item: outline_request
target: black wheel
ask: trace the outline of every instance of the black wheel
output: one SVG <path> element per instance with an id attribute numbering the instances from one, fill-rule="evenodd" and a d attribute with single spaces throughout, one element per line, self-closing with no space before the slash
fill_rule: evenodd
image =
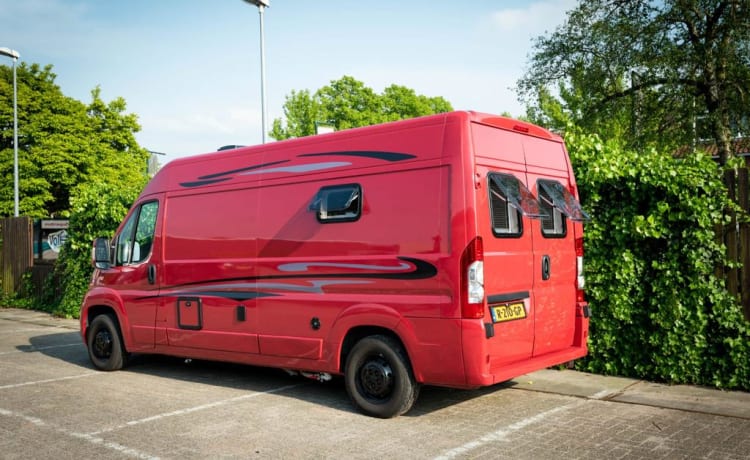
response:
<path id="1" fill-rule="evenodd" d="M 107 371 L 120 370 L 125 364 L 126 360 L 126 356 L 120 332 L 115 319 L 110 314 L 103 314 L 95 317 L 89 327 L 87 338 L 87 346 L 90 359 L 96 368 Z"/>
<path id="2" fill-rule="evenodd" d="M 418 395 L 419 387 L 414 378 L 405 352 L 400 344 L 391 337 L 377 335 L 364 338 L 357 342 L 347 357 L 345 369 L 345 381 L 347 393 L 354 404 L 364 413 L 381 418 L 391 418 L 407 412 L 412 406 Z"/>

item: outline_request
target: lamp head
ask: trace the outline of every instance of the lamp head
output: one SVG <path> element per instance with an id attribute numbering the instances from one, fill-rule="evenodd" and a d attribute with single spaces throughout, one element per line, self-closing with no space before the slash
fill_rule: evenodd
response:
<path id="1" fill-rule="evenodd" d="M 248 3 L 249 3 L 258 7 L 270 7 L 270 0 L 243 0 Z"/>
<path id="2" fill-rule="evenodd" d="M 20 58 L 20 54 L 16 51 L 6 47 L 0 47 L 0 55 L 3 55 L 17 60 L 18 59 Z"/>

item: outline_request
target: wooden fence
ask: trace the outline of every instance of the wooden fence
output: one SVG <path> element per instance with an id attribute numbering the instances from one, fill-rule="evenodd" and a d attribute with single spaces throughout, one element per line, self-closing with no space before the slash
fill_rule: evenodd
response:
<path id="1" fill-rule="evenodd" d="M 33 238 L 32 219 L 28 217 L 11 217 L 0 219 L 0 233 L 1 237 L 0 244 L 0 266 L 2 270 L 0 277 L 0 286 L 3 295 L 12 295 L 18 292 L 22 286 L 22 277 L 33 264 L 33 248 L 32 244 Z"/>
<path id="2" fill-rule="evenodd" d="M 724 181 L 728 188 L 730 197 L 744 210 L 745 216 L 730 211 L 731 221 L 727 226 L 718 228 L 718 235 L 726 246 L 729 258 L 736 266 L 720 268 L 717 275 L 725 277 L 728 291 L 740 297 L 745 317 L 750 322 L 750 225 L 747 220 L 750 210 L 748 202 L 750 198 L 750 191 L 748 187 L 748 167 L 736 171 L 730 170 L 725 172 Z"/>

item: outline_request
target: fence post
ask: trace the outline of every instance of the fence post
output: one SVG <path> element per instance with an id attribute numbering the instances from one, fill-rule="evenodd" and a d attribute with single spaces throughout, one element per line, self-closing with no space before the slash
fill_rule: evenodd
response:
<path id="1" fill-rule="evenodd" d="M 724 227 L 724 236 L 726 244 L 728 257 L 731 262 L 736 262 L 740 260 L 738 252 L 737 229 L 737 216 L 734 210 L 729 210 L 730 220 L 728 227 Z M 727 271 L 727 290 L 732 294 L 736 296 L 740 293 L 740 287 L 738 282 L 739 272 L 738 268 L 733 264 Z M 724 171 L 724 181 L 728 191 L 729 196 L 732 201 L 737 202 L 736 185 L 735 173 L 733 169 L 728 169 Z"/>
<path id="2" fill-rule="evenodd" d="M 745 211 L 745 215 L 739 226 L 740 261 L 742 264 L 740 276 L 741 299 L 744 315 L 747 321 L 750 321 L 750 223 L 748 223 L 748 215 L 750 215 L 750 191 L 748 188 L 748 167 L 738 169 L 737 186 L 737 201 L 740 207 Z"/>
<path id="3" fill-rule="evenodd" d="M 10 217 L 1 220 L 2 230 L 2 271 L 0 275 L 2 279 L 2 292 L 6 295 L 15 295 L 21 288 L 23 275 L 33 264 L 33 250 L 32 243 L 33 237 L 32 220 L 28 217 Z"/>

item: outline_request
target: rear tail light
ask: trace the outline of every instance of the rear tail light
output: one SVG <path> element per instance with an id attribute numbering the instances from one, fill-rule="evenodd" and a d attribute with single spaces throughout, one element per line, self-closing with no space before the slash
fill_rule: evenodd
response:
<path id="1" fill-rule="evenodd" d="M 461 303 L 461 312 L 463 318 L 472 319 L 479 319 L 484 317 L 485 309 L 484 275 L 483 260 L 483 243 L 481 237 L 477 237 L 469 243 L 461 257 L 462 288 Z"/>
<path id="2" fill-rule="evenodd" d="M 585 302 L 584 290 L 585 286 L 584 267 L 584 258 L 583 237 L 580 238 L 576 238 L 575 242 L 576 260 L 576 298 L 578 302 Z"/>

